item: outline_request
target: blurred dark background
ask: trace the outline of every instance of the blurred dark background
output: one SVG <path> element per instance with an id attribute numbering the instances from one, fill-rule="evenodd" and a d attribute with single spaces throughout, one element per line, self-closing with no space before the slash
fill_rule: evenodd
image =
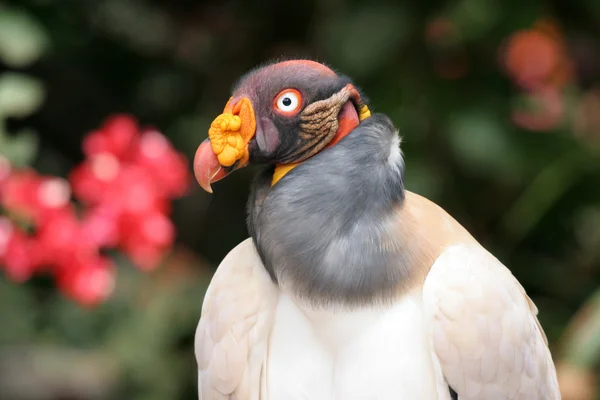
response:
<path id="1" fill-rule="evenodd" d="M 191 160 L 212 119 L 222 111 L 234 81 L 253 66 L 278 57 L 307 57 L 319 60 L 352 77 L 369 97 L 371 111 L 389 114 L 399 128 L 406 161 L 406 187 L 440 204 L 513 271 L 536 303 L 555 358 L 565 399 L 599 399 L 596 379 L 600 354 L 600 19 L 600 2 L 485 0 L 371 2 L 344 0 L 293 2 L 268 1 L 48 0 L 0 1 L 0 152 L 45 174 L 64 176 L 83 159 L 81 140 L 110 114 L 128 113 L 163 132 Z M 213 186 L 213 196 L 194 185 L 188 195 L 174 202 L 173 219 L 177 229 L 177 244 L 162 266 L 150 274 L 134 269 L 125 258 L 115 255 L 119 269 L 115 294 L 105 303 L 89 310 L 63 297 L 49 282 L 39 277 L 20 285 L 0 276 L 0 399 L 197 399 L 193 338 L 205 289 L 215 268 L 230 249 L 247 237 L 244 208 L 254 168 L 246 168 Z"/>

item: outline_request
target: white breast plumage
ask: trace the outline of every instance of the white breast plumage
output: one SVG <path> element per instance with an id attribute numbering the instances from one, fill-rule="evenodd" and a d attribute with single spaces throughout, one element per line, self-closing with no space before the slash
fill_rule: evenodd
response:
<path id="1" fill-rule="evenodd" d="M 316 311 L 304 306 L 274 285 L 262 265 L 251 239 L 247 239 L 230 252 L 220 265 L 207 292 L 196 337 L 196 352 L 199 368 L 199 399 L 275 400 L 386 399 L 449 399 L 448 383 L 458 393 L 459 399 L 516 400 L 560 400 L 554 367 L 543 333 L 535 315 L 537 311 L 517 281 L 501 263 L 477 244 L 454 245 L 445 250 L 432 267 L 422 287 L 405 295 L 387 309 L 346 312 Z"/>
<path id="2" fill-rule="evenodd" d="M 286 294 L 281 293 L 270 340 L 266 375 L 269 399 L 309 399 L 320 400 L 343 399 L 437 399 L 436 363 L 427 344 L 420 295 L 416 293 L 406 296 L 388 309 L 338 312 L 327 310 L 314 311 L 300 306 Z M 448 388 L 440 381 L 448 396 Z"/>

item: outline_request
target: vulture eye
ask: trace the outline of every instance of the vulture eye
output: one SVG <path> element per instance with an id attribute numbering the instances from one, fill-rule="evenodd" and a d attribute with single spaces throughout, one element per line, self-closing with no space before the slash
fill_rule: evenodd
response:
<path id="1" fill-rule="evenodd" d="M 294 89 L 286 89 L 281 92 L 277 96 L 275 100 L 275 109 L 281 114 L 288 116 L 292 116 L 296 114 L 299 110 L 301 105 L 302 99 L 300 92 Z"/>

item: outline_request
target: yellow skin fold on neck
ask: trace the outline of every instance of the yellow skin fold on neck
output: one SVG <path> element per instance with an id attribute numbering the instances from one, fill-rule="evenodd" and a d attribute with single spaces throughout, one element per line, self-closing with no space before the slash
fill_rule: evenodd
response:
<path id="1" fill-rule="evenodd" d="M 273 176 L 271 186 L 275 185 L 282 177 L 295 167 L 301 163 L 291 163 L 289 164 L 280 164 L 276 165 Z"/>
<path id="2" fill-rule="evenodd" d="M 301 163 L 290 163 L 288 164 L 277 164 L 274 171 L 272 179 L 271 186 L 272 187 L 284 176 L 295 167 Z M 360 110 L 359 115 L 359 120 L 362 121 L 367 118 L 371 116 L 371 113 L 367 105 L 363 105 Z"/>

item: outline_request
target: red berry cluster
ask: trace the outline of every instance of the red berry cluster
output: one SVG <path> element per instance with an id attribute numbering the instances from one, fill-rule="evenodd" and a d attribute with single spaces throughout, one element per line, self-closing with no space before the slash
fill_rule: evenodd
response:
<path id="1" fill-rule="evenodd" d="M 140 129 L 135 119 L 126 115 L 117 115 L 106 120 L 99 130 L 90 133 L 82 144 L 86 159 L 71 172 L 68 181 L 59 177 L 42 176 L 30 169 L 13 170 L 8 162 L 0 156 L 0 206 L 5 212 L 0 217 L 0 264 L 9 278 L 22 283 L 36 273 L 51 273 L 64 294 L 84 305 L 93 305 L 103 301 L 110 295 L 114 282 L 115 268 L 110 258 L 103 254 L 103 250 L 120 249 L 142 270 L 155 268 L 174 241 L 175 229 L 169 217 L 171 200 L 184 194 L 190 183 L 187 161 L 160 132 L 152 129 Z M 77 206 L 71 202 L 71 192 L 78 201 Z"/>

